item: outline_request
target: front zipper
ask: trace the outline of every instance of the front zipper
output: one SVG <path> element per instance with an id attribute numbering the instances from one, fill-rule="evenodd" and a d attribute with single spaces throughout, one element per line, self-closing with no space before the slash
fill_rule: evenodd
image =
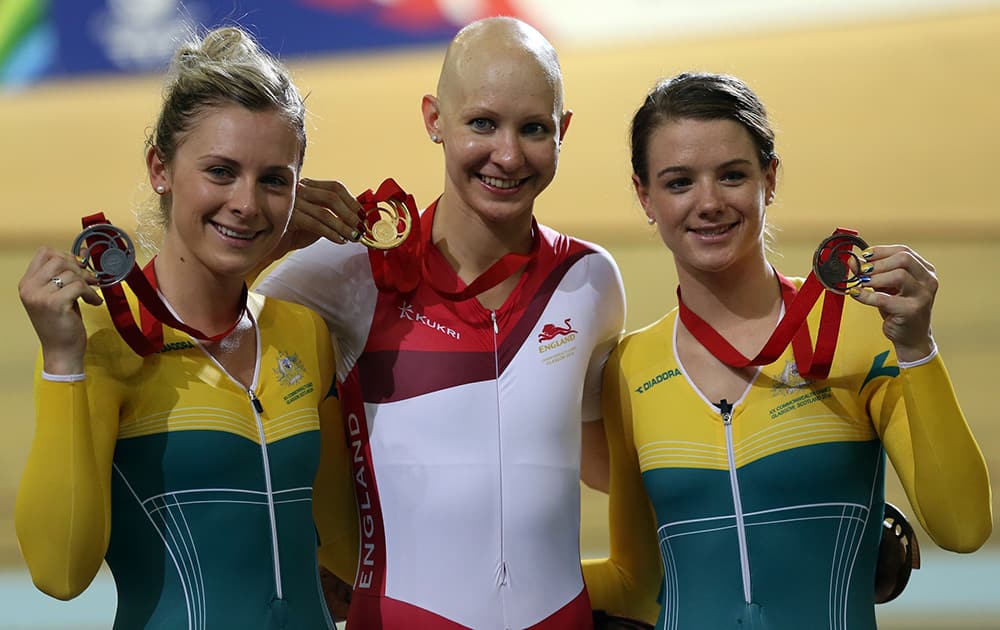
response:
<path id="1" fill-rule="evenodd" d="M 254 318 L 248 313 L 253 325 L 257 350 L 251 387 L 245 390 L 249 400 L 257 428 L 261 448 L 265 488 L 271 534 L 272 550 L 276 596 L 277 600 L 283 600 L 283 587 L 281 577 L 281 567 L 277 531 L 275 507 L 266 438 L 262 417 L 264 410 L 262 404 L 253 388 L 258 384 L 258 380 L 261 357 L 261 346 L 260 331 Z M 244 387 L 242 383 L 233 377 L 213 355 L 205 349 L 200 340 L 192 338 L 206 356 L 233 382 L 237 384 L 240 388 Z"/>
<path id="2" fill-rule="evenodd" d="M 283 590 L 280 571 L 280 561 L 275 509 L 266 437 L 262 420 L 263 406 L 253 390 L 248 388 L 247 393 L 251 402 L 258 431 L 262 454 L 265 485 L 272 542 L 275 578 L 276 594 L 277 599 L 283 599 Z"/>
<path id="3" fill-rule="evenodd" d="M 500 564 L 497 578 L 498 584 L 502 587 L 507 587 L 509 582 L 509 568 L 506 562 L 504 532 L 504 489 L 503 466 L 503 452 L 501 419 L 499 357 L 499 328 L 495 310 L 490 310 L 490 317 L 494 333 L 493 340 L 496 398 L 497 440 L 499 483 L 500 537 Z M 503 598 L 501 594 L 501 607 L 504 618 L 504 627 L 507 628 L 506 607 L 503 603 Z"/>
<path id="4" fill-rule="evenodd" d="M 727 454 L 737 533 L 743 589 L 745 602 L 749 605 L 752 601 L 751 594 L 751 583 L 749 563 L 746 539 L 746 532 L 735 459 L 732 430 L 733 406 L 724 399 L 718 405 L 720 410 L 725 432 Z"/>

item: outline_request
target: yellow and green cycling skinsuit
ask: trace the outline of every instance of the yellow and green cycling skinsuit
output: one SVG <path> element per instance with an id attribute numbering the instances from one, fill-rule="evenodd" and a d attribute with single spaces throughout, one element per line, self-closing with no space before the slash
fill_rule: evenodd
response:
<path id="1" fill-rule="evenodd" d="M 710 401 L 689 381 L 675 351 L 676 309 L 658 322 L 625 338 L 610 358 L 605 372 L 604 413 L 612 464 L 610 498 L 611 558 L 585 563 L 585 578 L 594 608 L 658 623 L 657 628 L 689 630 L 739 628 L 744 630 L 875 629 L 874 579 L 883 510 L 885 453 L 889 456 L 919 521 L 940 547 L 969 552 L 982 544 L 991 529 L 990 490 L 984 460 L 959 407 L 940 356 L 900 369 L 890 343 L 882 336 L 879 311 L 847 299 L 836 356 L 828 379 L 810 383 L 799 376 L 790 347 L 776 363 L 762 367 L 738 401 Z M 819 307 L 810 316 L 810 330 L 817 331 Z"/>
<path id="2" fill-rule="evenodd" d="M 16 526 L 21 549 L 39 589 L 65 600 L 87 588 L 105 558 L 113 574 L 119 598 L 114 628 L 331 628 L 317 574 L 317 531 L 322 542 L 322 563 L 351 583 L 357 559 L 357 519 L 347 451 L 336 398 L 328 397 L 335 366 L 329 333 L 321 319 L 304 307 L 250 294 L 247 309 L 256 322 L 258 356 L 250 389 L 241 386 L 188 335 L 165 327 L 163 351 L 141 359 L 122 341 L 104 309 L 81 305 L 88 334 L 84 381 L 55 383 L 36 374 L 36 433 L 16 504 Z"/>

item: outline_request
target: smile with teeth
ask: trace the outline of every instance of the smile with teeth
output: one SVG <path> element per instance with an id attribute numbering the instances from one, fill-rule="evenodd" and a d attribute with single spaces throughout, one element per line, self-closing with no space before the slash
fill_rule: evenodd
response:
<path id="1" fill-rule="evenodd" d="M 737 225 L 736 223 L 722 225 L 695 229 L 694 227 L 690 230 L 702 236 L 717 236 L 729 231 Z"/>
<path id="2" fill-rule="evenodd" d="M 242 240 L 252 240 L 257 234 L 257 232 L 239 232 L 213 222 L 213 225 L 218 232 L 224 236 Z"/>
<path id="3" fill-rule="evenodd" d="M 505 179 L 482 175 L 478 177 L 486 184 L 493 187 L 501 189 L 511 189 L 517 187 L 526 180 L 524 179 Z"/>

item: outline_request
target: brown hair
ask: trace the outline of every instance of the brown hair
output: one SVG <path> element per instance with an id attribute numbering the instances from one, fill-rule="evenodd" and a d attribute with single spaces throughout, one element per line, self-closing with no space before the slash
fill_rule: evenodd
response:
<path id="1" fill-rule="evenodd" d="M 632 167 L 635 174 L 643 184 L 648 184 L 648 159 L 647 155 L 649 138 L 657 128 L 671 120 L 684 119 L 710 120 L 727 119 L 736 121 L 748 131 L 757 149 L 761 167 L 765 167 L 777 156 L 774 150 L 774 133 L 768 120 L 765 108 L 754 92 L 742 80 L 729 75 L 705 73 L 683 73 L 674 77 L 660 81 L 648 94 L 642 105 L 633 116 L 630 134 Z"/>

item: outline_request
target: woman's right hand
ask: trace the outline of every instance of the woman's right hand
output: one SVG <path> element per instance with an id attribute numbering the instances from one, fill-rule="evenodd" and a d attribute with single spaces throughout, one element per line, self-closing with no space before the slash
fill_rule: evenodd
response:
<path id="1" fill-rule="evenodd" d="M 338 244 L 342 244 L 349 241 L 357 241 L 361 233 L 363 210 L 362 206 L 346 187 L 340 181 L 303 179 L 299 182 L 293 211 L 286 232 L 270 257 L 273 262 L 291 251 L 305 247 L 322 237 Z"/>
<path id="2" fill-rule="evenodd" d="M 34 256 L 18 286 L 19 296 L 39 339 L 43 355 L 43 368 L 47 373 L 64 375 L 84 373 L 84 355 L 87 339 L 77 300 L 81 298 L 89 304 L 97 306 L 103 301 L 93 286 L 98 282 L 93 273 L 80 265 L 74 256 L 66 252 L 43 247 Z"/>

